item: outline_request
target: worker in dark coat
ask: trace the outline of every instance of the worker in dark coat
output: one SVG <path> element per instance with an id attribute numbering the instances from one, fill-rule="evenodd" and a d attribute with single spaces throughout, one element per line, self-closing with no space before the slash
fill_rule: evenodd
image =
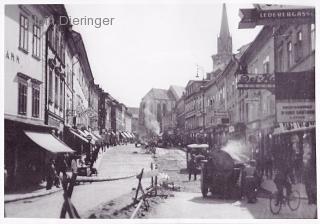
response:
<path id="1" fill-rule="evenodd" d="M 247 166 L 245 166 L 244 171 L 245 179 L 244 186 L 245 190 L 245 194 L 247 198 L 247 202 L 250 203 L 256 203 L 257 199 L 257 192 L 259 185 L 259 176 L 257 172 L 255 160 L 251 160 Z"/>
<path id="2" fill-rule="evenodd" d="M 190 182 L 192 174 L 194 175 L 194 180 L 198 179 L 197 178 L 197 164 L 195 156 L 192 154 L 191 153 L 191 158 L 188 163 L 189 163 L 188 166 L 189 180 Z"/>
<path id="3" fill-rule="evenodd" d="M 303 149 L 304 147 L 303 162 L 303 182 L 304 182 L 309 204 L 316 204 L 317 200 L 317 194 L 316 173 L 316 159 L 315 152 L 310 148 L 312 148 L 311 144 L 305 143 Z"/>
<path id="4" fill-rule="evenodd" d="M 52 188 L 56 174 L 55 168 L 54 161 L 55 160 L 51 159 L 50 160 L 46 167 L 46 179 L 47 183 L 46 185 L 46 189 L 49 190 Z"/>

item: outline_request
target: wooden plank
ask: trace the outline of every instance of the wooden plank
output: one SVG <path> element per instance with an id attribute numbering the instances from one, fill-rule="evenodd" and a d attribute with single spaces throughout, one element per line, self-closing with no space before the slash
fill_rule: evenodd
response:
<path id="1" fill-rule="evenodd" d="M 130 219 L 133 219 L 136 215 L 141 206 L 143 202 L 143 200 L 140 200 L 139 204 L 138 205 L 131 216 Z"/>

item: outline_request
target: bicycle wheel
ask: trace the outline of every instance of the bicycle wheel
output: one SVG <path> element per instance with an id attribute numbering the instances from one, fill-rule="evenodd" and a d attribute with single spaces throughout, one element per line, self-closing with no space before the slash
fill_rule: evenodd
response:
<path id="1" fill-rule="evenodd" d="M 282 202 L 281 201 L 277 203 L 277 193 L 272 193 L 269 198 L 269 204 L 270 212 L 271 210 L 272 214 L 276 215 L 279 214 L 280 211 L 282 206 Z"/>
<path id="2" fill-rule="evenodd" d="M 288 205 L 291 210 L 294 211 L 298 209 L 300 205 L 300 195 L 299 191 L 296 190 L 292 191 L 292 192 L 288 199 Z"/>

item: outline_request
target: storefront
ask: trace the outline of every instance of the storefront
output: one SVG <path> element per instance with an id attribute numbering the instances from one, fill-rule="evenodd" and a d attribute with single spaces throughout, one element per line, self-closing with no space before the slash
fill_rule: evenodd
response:
<path id="1" fill-rule="evenodd" d="M 33 123 L 25 123 L 22 121 L 17 120 L 5 119 L 5 168 L 8 174 L 7 184 L 8 190 L 23 188 L 27 186 L 36 185 L 45 179 L 45 166 L 49 159 L 54 157 L 59 153 L 74 153 L 71 149 L 55 136 L 51 133 L 54 133 L 58 130 L 54 127 L 46 125 Z"/>

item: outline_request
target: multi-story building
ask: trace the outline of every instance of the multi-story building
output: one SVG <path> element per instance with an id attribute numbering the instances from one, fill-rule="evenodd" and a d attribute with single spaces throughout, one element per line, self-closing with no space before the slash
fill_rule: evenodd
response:
<path id="1" fill-rule="evenodd" d="M 80 34 L 72 30 L 72 36 L 76 45 L 77 53 L 76 51 L 76 56 L 73 63 L 74 81 L 73 86 L 74 84 L 74 106 L 76 121 L 76 127 L 79 129 L 83 128 L 88 129 L 90 125 L 90 118 L 95 111 L 90 107 L 90 88 L 93 82 L 93 77 L 90 66 L 85 47 L 82 38 Z"/>
<path id="2" fill-rule="evenodd" d="M 99 131 L 98 122 L 99 101 L 99 85 L 97 85 L 92 82 L 90 86 L 89 105 L 90 110 L 89 119 L 89 125 L 91 130 L 97 132 L 95 131 Z"/>
<path id="3" fill-rule="evenodd" d="M 264 147 L 268 147 L 264 143 L 271 132 L 272 134 L 275 121 L 275 100 L 273 92 L 267 89 L 261 89 L 240 89 L 239 95 L 245 97 L 240 102 L 240 106 L 242 109 L 240 112 L 240 116 L 244 121 L 247 127 L 246 130 L 246 139 L 251 145 L 253 150 L 257 152 L 262 151 L 258 154 L 263 154 Z M 264 74 L 274 74 L 274 49 L 273 28 L 269 26 L 264 26 L 262 29 L 240 58 L 241 70 L 240 72 L 246 74 L 252 74 L 258 76 Z"/>
<path id="4" fill-rule="evenodd" d="M 46 161 L 51 153 L 55 153 L 54 149 L 49 145 L 58 145 L 62 149 L 70 149 L 55 137 L 51 135 L 52 131 L 61 133 L 63 129 L 64 119 L 64 79 L 65 61 L 64 46 L 66 37 L 57 31 L 53 37 L 53 31 L 55 26 L 54 19 L 61 15 L 66 16 L 66 11 L 63 5 L 5 5 L 5 52 L 4 71 L 5 93 L 4 108 L 5 130 L 5 168 L 8 173 L 8 186 L 13 187 L 24 186 L 37 183 L 44 178 Z M 48 110 L 46 88 L 47 90 L 47 69 L 57 77 L 55 89 L 52 85 L 52 104 L 56 103 L 57 108 L 51 108 L 51 112 L 56 115 L 56 123 L 48 122 L 47 115 Z M 52 53 L 50 47 L 54 47 L 59 53 Z M 68 26 L 59 28 L 65 32 Z M 49 39 L 51 43 L 53 46 L 49 46 Z M 51 65 L 49 70 L 49 58 Z M 55 40 L 54 45 L 51 38 Z"/>
<path id="5" fill-rule="evenodd" d="M 129 133 L 133 132 L 132 131 L 132 115 L 129 111 L 127 107 L 124 116 L 125 114 L 125 131 Z"/>
<path id="6" fill-rule="evenodd" d="M 65 116 L 65 93 L 66 59 L 65 48 L 69 34 L 69 25 L 63 25 L 59 23 L 58 19 L 55 20 L 48 27 L 46 31 L 45 58 L 45 102 L 45 124 L 57 127 L 58 131 L 58 135 L 62 140 L 63 136 L 63 132 Z M 67 14 L 63 6 L 61 11 L 65 17 Z"/>
<path id="7" fill-rule="evenodd" d="M 128 107 L 129 114 L 130 112 L 132 116 L 131 123 L 131 132 L 136 135 L 138 134 L 139 130 L 139 108 L 132 107 Z"/>
<path id="8" fill-rule="evenodd" d="M 204 87 L 208 80 L 190 80 L 187 85 L 185 89 L 184 101 L 185 107 L 185 127 L 186 133 L 190 142 L 198 141 L 200 133 L 204 134 L 205 125 L 204 118 L 204 99 L 205 91 Z"/>

